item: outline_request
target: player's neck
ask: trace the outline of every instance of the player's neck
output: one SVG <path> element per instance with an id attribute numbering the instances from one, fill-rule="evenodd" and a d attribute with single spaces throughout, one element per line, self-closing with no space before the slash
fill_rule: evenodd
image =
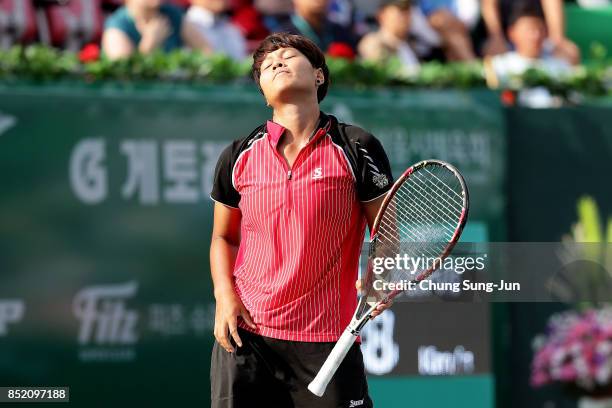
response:
<path id="1" fill-rule="evenodd" d="M 273 121 L 283 126 L 286 130 L 285 140 L 290 143 L 294 142 L 307 142 L 317 125 L 320 114 L 319 104 L 313 104 L 300 105 L 292 104 L 285 104 L 281 107 L 275 108 L 273 115 Z"/>

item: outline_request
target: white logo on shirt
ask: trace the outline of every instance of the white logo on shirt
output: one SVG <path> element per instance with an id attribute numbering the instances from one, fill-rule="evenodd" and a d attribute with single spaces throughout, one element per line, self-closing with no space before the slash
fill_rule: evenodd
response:
<path id="1" fill-rule="evenodd" d="M 373 180 L 374 184 L 379 188 L 383 188 L 384 187 L 388 184 L 388 180 L 386 176 L 386 175 L 378 173 L 374 175 Z"/>
<path id="2" fill-rule="evenodd" d="M 312 177 L 313 180 L 318 179 L 324 178 L 323 177 L 322 173 L 322 169 L 321 167 L 317 167 L 316 169 L 315 167 Z"/>
<path id="3" fill-rule="evenodd" d="M 362 400 L 350 400 L 350 403 L 349 408 L 350 408 L 363 405 L 364 403 L 364 399 L 360 399 Z"/>

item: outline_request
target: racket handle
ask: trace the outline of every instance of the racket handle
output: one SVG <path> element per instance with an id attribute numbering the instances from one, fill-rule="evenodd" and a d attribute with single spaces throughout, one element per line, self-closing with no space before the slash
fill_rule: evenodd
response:
<path id="1" fill-rule="evenodd" d="M 356 340 L 357 336 L 347 329 L 345 330 L 316 376 L 308 386 L 308 389 L 314 394 L 320 397 L 324 394 L 326 388 L 351 347 Z"/>

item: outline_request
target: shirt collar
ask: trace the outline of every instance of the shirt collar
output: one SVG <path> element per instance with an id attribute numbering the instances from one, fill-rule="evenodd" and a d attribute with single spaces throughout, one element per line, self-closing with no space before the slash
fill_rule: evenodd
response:
<path id="1" fill-rule="evenodd" d="M 280 138 L 286 129 L 281 125 L 275 122 L 268 120 L 266 124 L 266 128 L 269 138 L 275 148 Z M 321 135 L 326 134 L 329 130 L 331 122 L 328 116 L 320 110 L 320 114 L 317 126 L 311 135 L 309 141 L 313 140 Z"/>

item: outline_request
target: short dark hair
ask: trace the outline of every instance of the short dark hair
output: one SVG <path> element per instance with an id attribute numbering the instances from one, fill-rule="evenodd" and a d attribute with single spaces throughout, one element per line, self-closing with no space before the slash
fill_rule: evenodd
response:
<path id="1" fill-rule="evenodd" d="M 524 3 L 519 3 L 513 7 L 509 16 L 508 21 L 508 28 L 514 25 L 520 18 L 525 17 L 534 17 L 539 19 L 544 20 L 544 16 L 543 11 L 539 5 L 540 4 Z"/>
<path id="2" fill-rule="evenodd" d="M 304 36 L 286 33 L 276 33 L 268 36 L 263 40 L 253 55 L 252 76 L 263 95 L 263 92 L 259 84 L 262 62 L 268 54 L 282 48 L 294 48 L 301 52 L 307 58 L 314 68 L 318 68 L 322 69 L 324 77 L 324 83 L 318 86 L 317 97 L 319 103 L 323 100 L 327 93 L 330 81 L 329 69 L 326 63 L 324 54 L 314 42 Z"/>

